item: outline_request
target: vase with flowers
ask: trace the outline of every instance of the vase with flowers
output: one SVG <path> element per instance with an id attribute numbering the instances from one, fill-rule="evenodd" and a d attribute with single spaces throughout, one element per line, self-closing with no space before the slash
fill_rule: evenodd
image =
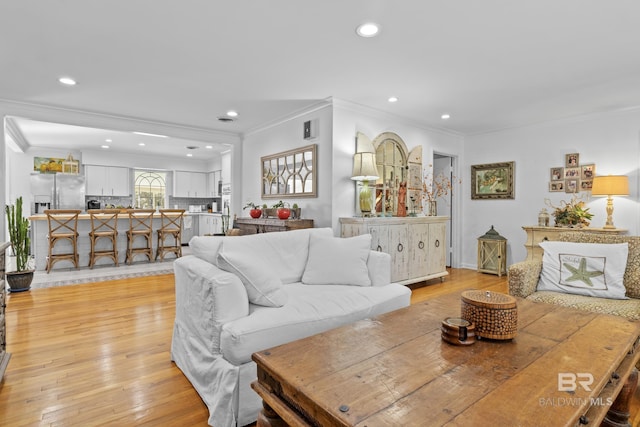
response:
<path id="1" fill-rule="evenodd" d="M 589 212 L 589 208 L 585 208 L 585 204 L 575 193 L 569 201 L 561 200 L 558 206 L 553 205 L 549 199 L 545 199 L 546 204 L 553 209 L 552 214 L 554 218 L 556 227 L 568 227 L 575 228 L 588 227 L 593 216 L 593 214 Z"/>
<path id="2" fill-rule="evenodd" d="M 452 178 L 455 179 L 455 177 L 450 177 L 441 172 L 435 175 L 431 172 L 424 174 L 424 177 L 422 185 L 422 198 L 425 203 L 425 214 L 428 216 L 437 216 L 437 201 L 438 199 L 447 195 L 452 191 Z M 428 166 L 432 169 L 432 164 Z"/>

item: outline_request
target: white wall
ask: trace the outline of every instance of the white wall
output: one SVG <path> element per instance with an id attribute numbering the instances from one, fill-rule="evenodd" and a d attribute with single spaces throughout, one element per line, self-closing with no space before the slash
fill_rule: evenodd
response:
<path id="1" fill-rule="evenodd" d="M 629 175 L 630 196 L 626 198 L 620 197 L 614 200 L 614 224 L 619 228 L 629 229 L 629 234 L 636 235 L 640 232 L 640 211 L 638 193 L 638 171 L 640 167 L 640 109 L 623 112 L 611 113 L 474 136 L 465 137 L 465 161 L 462 175 L 463 183 L 463 267 L 476 269 L 477 265 L 477 238 L 485 233 L 493 224 L 499 233 L 508 239 L 507 258 L 508 265 L 523 260 L 526 255 L 525 245 L 526 235 L 521 227 L 527 225 L 537 225 L 537 216 L 540 210 L 545 207 L 545 197 L 557 206 L 561 200 L 570 200 L 571 195 L 566 193 L 548 192 L 550 167 L 564 166 L 565 154 L 580 153 L 580 164 L 596 163 L 596 175 L 617 174 Z M 495 162 L 515 161 L 515 200 L 470 200 L 470 165 Z M 594 217 L 591 222 L 591 227 L 602 227 L 606 220 L 606 198 L 590 198 L 586 203 Z M 590 193 L 580 192 L 586 196 Z"/>
<path id="2" fill-rule="evenodd" d="M 235 190 L 239 186 L 232 184 L 232 190 L 234 197 L 238 197 L 238 216 L 248 217 L 248 211 L 241 211 L 248 201 L 258 205 L 267 204 L 269 207 L 281 199 L 261 199 L 261 157 L 310 145 L 317 144 L 317 198 L 280 198 L 290 204 L 297 203 L 302 210 L 302 218 L 314 219 L 314 227 L 326 227 L 331 226 L 331 197 L 332 191 L 331 184 L 332 166 L 331 162 L 332 142 L 332 112 L 330 104 L 324 103 L 316 109 L 296 115 L 279 123 L 251 133 L 246 135 L 242 143 L 242 177 L 239 195 Z M 318 126 L 316 137 L 308 140 L 303 139 L 303 123 L 309 120 L 315 121 Z"/>

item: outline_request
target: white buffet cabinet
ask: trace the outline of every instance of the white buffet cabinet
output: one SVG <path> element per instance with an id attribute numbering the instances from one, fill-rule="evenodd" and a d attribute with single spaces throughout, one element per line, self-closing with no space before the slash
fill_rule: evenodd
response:
<path id="1" fill-rule="evenodd" d="M 350 237 L 368 233 L 372 235 L 372 249 L 390 254 L 392 259 L 391 272 L 391 281 L 403 284 L 409 284 L 436 278 L 443 280 L 448 273 L 446 269 L 446 223 L 449 217 L 443 216 L 426 216 L 422 217 L 400 217 L 340 218 L 341 230 L 341 237 Z"/>

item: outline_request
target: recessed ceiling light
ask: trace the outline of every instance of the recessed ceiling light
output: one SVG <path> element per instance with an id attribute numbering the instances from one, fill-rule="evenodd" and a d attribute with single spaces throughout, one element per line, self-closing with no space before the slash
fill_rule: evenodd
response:
<path id="1" fill-rule="evenodd" d="M 226 112 L 227 116 L 232 117 L 236 117 L 238 116 L 238 112 L 237 112 L 233 110 L 230 110 Z"/>
<path id="2" fill-rule="evenodd" d="M 205 146 L 206 149 L 213 149 L 213 146 L 209 145 Z"/>
<path id="3" fill-rule="evenodd" d="M 69 77 L 62 77 L 57 80 L 60 82 L 60 83 L 68 86 L 73 86 L 77 84 L 77 83 L 73 78 Z"/>
<path id="4" fill-rule="evenodd" d="M 362 24 L 356 28 L 356 32 L 359 36 L 364 37 L 373 37 L 378 34 L 379 30 L 379 28 L 377 24 L 373 23 L 366 23 Z"/>
<path id="5" fill-rule="evenodd" d="M 139 146 L 145 146 L 145 143 L 141 142 L 142 143 L 138 143 Z"/>
<path id="6" fill-rule="evenodd" d="M 156 137 L 163 138 L 167 138 L 167 136 L 165 135 L 156 134 L 141 132 L 135 131 L 132 133 L 139 135 Z"/>
<path id="7" fill-rule="evenodd" d="M 112 139 L 105 139 L 105 142 L 109 142 L 108 143 L 112 142 Z"/>
<path id="8" fill-rule="evenodd" d="M 101 145 L 101 148 L 105 149 L 109 149 L 111 147 L 108 145 Z"/>
<path id="9" fill-rule="evenodd" d="M 446 113 L 441 115 L 441 119 L 446 120 L 450 118 L 451 117 L 450 114 Z"/>
<path id="10" fill-rule="evenodd" d="M 186 155 L 187 157 L 191 157 L 194 155 L 191 153 L 187 153 Z"/>
<path id="11" fill-rule="evenodd" d="M 388 98 L 388 102 L 393 103 L 397 102 L 398 100 L 398 98 L 394 96 Z"/>

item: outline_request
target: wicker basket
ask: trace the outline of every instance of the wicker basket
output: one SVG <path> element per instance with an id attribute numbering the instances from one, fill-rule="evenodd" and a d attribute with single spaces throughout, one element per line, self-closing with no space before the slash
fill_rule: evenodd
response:
<path id="1" fill-rule="evenodd" d="M 510 295 L 493 292 L 476 290 L 462 291 L 461 298 L 461 317 L 475 325 L 475 332 L 478 337 L 500 340 L 506 340 L 514 338 L 517 333 L 517 308 L 516 299 Z"/>

